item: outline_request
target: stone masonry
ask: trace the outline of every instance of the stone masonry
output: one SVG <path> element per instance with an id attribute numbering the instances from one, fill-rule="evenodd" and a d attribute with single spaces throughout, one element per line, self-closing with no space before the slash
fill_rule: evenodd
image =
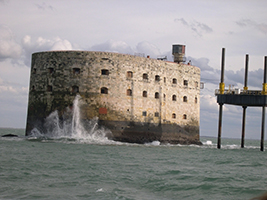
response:
<path id="1" fill-rule="evenodd" d="M 107 121 L 145 123 L 149 123 L 155 126 L 165 124 L 171 124 L 178 125 L 182 127 L 188 126 L 195 127 L 194 139 L 199 140 L 199 117 L 200 113 L 199 109 L 200 77 L 200 68 L 185 64 L 181 64 L 165 61 L 116 53 L 104 52 L 76 51 L 53 51 L 34 53 L 32 57 L 31 75 L 26 136 L 37 123 L 42 124 L 43 120 L 54 110 L 58 110 L 62 114 L 66 108 L 71 105 L 77 93 L 79 93 L 85 103 L 82 112 L 83 118 L 90 119 L 97 116 L 100 120 Z"/>

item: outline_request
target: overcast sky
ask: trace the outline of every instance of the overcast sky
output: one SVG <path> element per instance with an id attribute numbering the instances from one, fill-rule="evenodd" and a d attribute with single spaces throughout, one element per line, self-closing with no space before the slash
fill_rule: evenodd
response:
<path id="1" fill-rule="evenodd" d="M 201 136 L 217 136 L 218 116 L 218 106 L 213 91 L 218 88 L 220 79 L 221 49 L 226 47 L 225 80 L 226 87 L 230 84 L 240 88 L 243 88 L 245 53 L 250 55 L 248 82 L 249 89 L 262 89 L 264 58 L 267 54 L 267 16 L 266 12 L 267 0 L 163 0 L 60 0 L 47 0 L 43 1 L 35 0 L 0 0 L 0 127 L 25 128 L 27 111 L 29 76 L 32 53 L 40 51 L 55 50 L 74 50 L 107 51 L 131 54 L 142 53 L 149 55 L 153 58 L 166 55 L 172 62 L 171 49 L 173 44 L 186 44 L 186 54 L 187 60 L 191 60 L 193 65 L 200 67 L 201 71 L 201 81 L 205 83 L 205 87 L 201 92 L 201 125 L 200 132 Z M 240 138 L 241 133 L 242 107 L 230 106 L 224 106 L 222 136 Z M 260 139 L 261 115 L 261 108 L 247 108 L 247 117 L 246 138 Z"/>

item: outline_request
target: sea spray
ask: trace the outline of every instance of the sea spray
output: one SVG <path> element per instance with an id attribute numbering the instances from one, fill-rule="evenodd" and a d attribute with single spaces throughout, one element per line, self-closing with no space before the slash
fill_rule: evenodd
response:
<path id="1" fill-rule="evenodd" d="M 85 130 L 84 129 L 81 122 L 80 115 L 80 105 L 81 97 L 78 95 L 77 95 L 73 103 L 73 111 L 72 115 L 71 132 L 71 136 L 75 137 L 80 138 L 84 137 Z"/>
<path id="2" fill-rule="evenodd" d="M 90 120 L 81 118 L 81 113 L 80 106 L 84 103 L 79 94 L 74 99 L 72 108 L 66 108 L 64 114 L 60 117 L 57 110 L 53 112 L 45 119 L 44 127 L 43 131 L 35 127 L 31 132 L 30 137 L 41 138 L 43 137 L 52 139 L 67 138 L 71 138 L 77 140 L 87 140 L 91 141 L 100 142 L 107 141 L 108 139 L 106 135 L 111 133 L 111 131 L 103 127 L 98 126 L 98 118 L 96 117 Z"/>

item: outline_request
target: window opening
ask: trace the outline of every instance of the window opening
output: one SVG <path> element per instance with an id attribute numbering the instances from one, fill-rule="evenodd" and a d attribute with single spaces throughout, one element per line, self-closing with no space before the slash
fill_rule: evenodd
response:
<path id="1" fill-rule="evenodd" d="M 199 102 L 198 101 L 197 97 L 195 97 L 195 103 Z"/>
<path id="2" fill-rule="evenodd" d="M 158 99 L 159 99 L 159 93 L 157 91 L 155 94 L 155 98 Z"/>
<path id="3" fill-rule="evenodd" d="M 176 114 L 174 112 L 172 115 L 173 120 L 174 119 L 176 118 Z"/>
<path id="4" fill-rule="evenodd" d="M 176 101 L 176 95 L 173 95 L 172 97 L 172 101 Z"/>
<path id="5" fill-rule="evenodd" d="M 148 74 L 144 73 L 143 75 L 143 79 L 146 80 L 148 79 Z"/>
<path id="6" fill-rule="evenodd" d="M 104 87 L 102 87 L 101 90 L 101 94 L 108 94 L 108 88 Z"/>
<path id="7" fill-rule="evenodd" d="M 77 75 L 80 74 L 80 68 L 73 68 L 73 74 Z"/>
<path id="8" fill-rule="evenodd" d="M 183 119 L 187 119 L 187 115 L 185 113 L 183 116 Z"/>
<path id="9" fill-rule="evenodd" d="M 31 73 L 36 74 L 36 68 L 33 68 L 33 72 Z"/>
<path id="10" fill-rule="evenodd" d="M 184 96 L 183 98 L 183 102 L 187 102 L 187 96 Z"/>
<path id="11" fill-rule="evenodd" d="M 158 75 L 155 76 L 155 81 L 160 81 L 160 76 Z"/>
<path id="12" fill-rule="evenodd" d="M 109 70 L 105 69 L 102 69 L 101 71 L 101 75 L 109 75 Z"/>
<path id="13" fill-rule="evenodd" d="M 127 78 L 132 78 L 133 76 L 133 72 L 131 71 L 127 71 Z"/>
<path id="14" fill-rule="evenodd" d="M 54 72 L 54 68 L 48 68 L 49 75 L 50 74 L 52 74 Z"/>
<path id="15" fill-rule="evenodd" d="M 52 91 L 52 86 L 50 85 L 47 86 L 47 91 L 50 92 Z"/>
<path id="16" fill-rule="evenodd" d="M 142 116 L 147 116 L 147 112 L 145 111 L 143 111 L 142 114 Z"/>
<path id="17" fill-rule="evenodd" d="M 173 78 L 172 82 L 173 84 L 177 84 L 177 79 L 175 78 Z"/>
<path id="18" fill-rule="evenodd" d="M 143 97 L 147 97 L 147 91 L 143 91 Z"/>
<path id="19" fill-rule="evenodd" d="M 132 90 L 131 89 L 127 89 L 127 96 L 132 96 Z"/>
<path id="20" fill-rule="evenodd" d="M 184 80 L 184 86 L 188 86 L 188 80 Z"/>
<path id="21" fill-rule="evenodd" d="M 77 86 L 72 86 L 72 93 L 78 93 L 79 91 L 79 87 Z"/>
<path id="22" fill-rule="evenodd" d="M 157 117 L 159 117 L 159 112 L 155 112 L 154 116 Z"/>

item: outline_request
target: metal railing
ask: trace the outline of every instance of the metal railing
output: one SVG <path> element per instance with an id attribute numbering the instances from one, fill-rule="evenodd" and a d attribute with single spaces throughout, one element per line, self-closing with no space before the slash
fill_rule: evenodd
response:
<path id="1" fill-rule="evenodd" d="M 262 95 L 262 90 L 251 90 L 235 89 L 225 89 L 223 94 L 241 95 Z M 219 95 L 220 93 L 220 89 L 216 89 L 215 91 L 215 95 Z"/>

